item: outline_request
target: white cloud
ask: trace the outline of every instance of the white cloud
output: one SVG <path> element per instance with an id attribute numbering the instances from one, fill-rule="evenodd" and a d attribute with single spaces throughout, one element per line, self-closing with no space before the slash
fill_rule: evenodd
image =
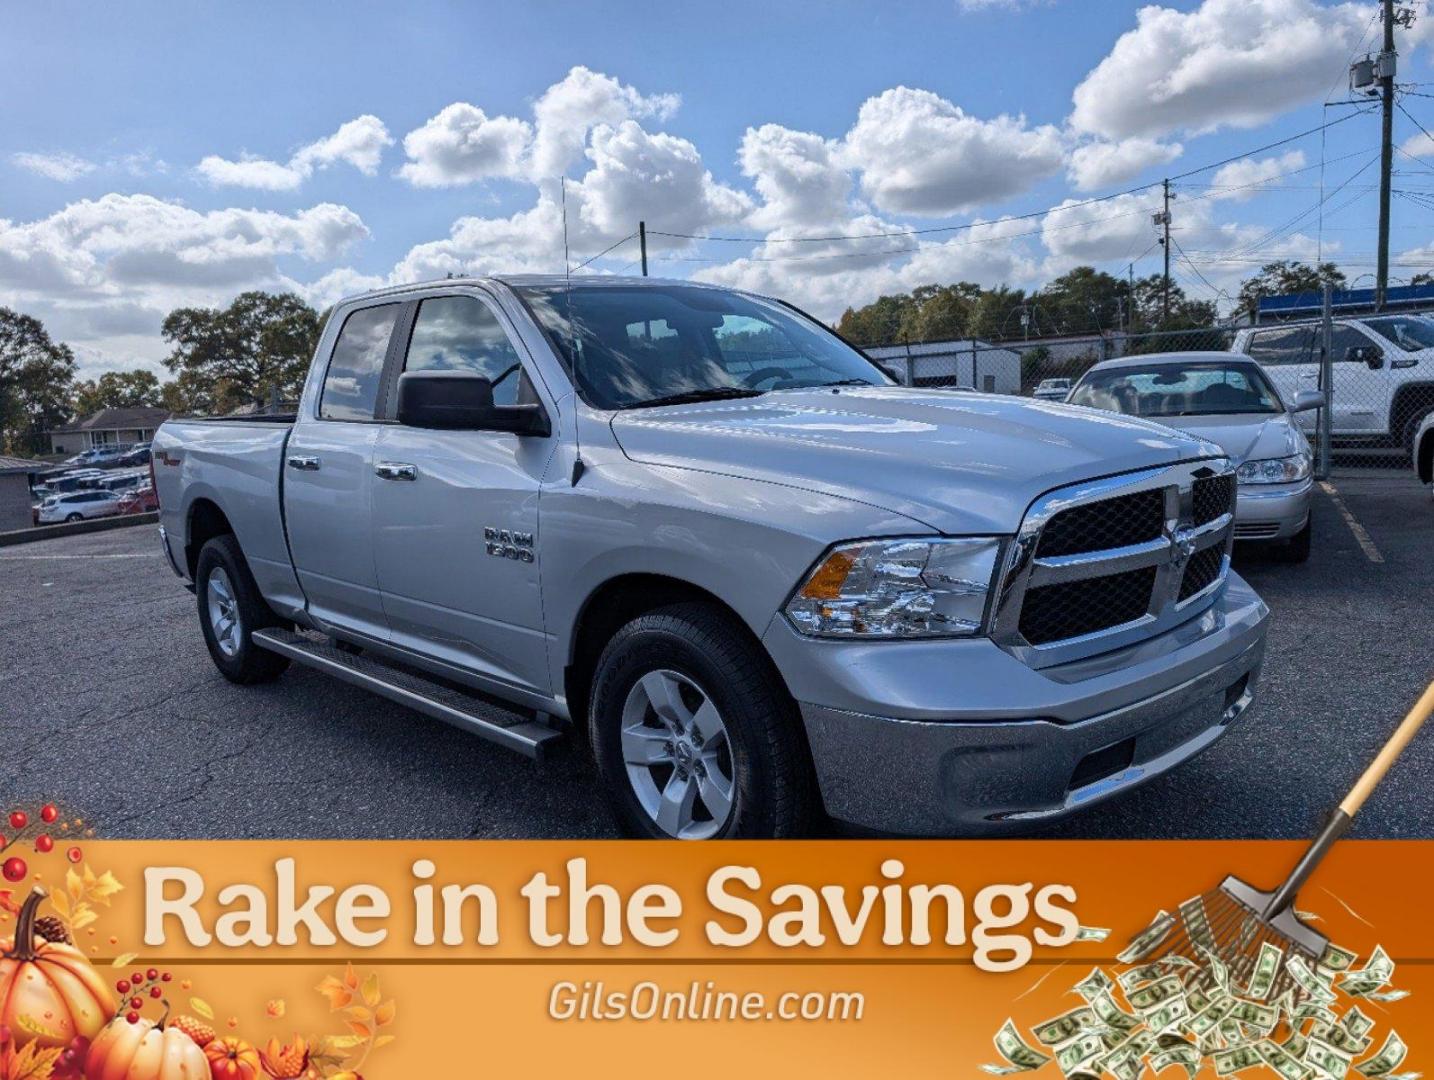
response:
<path id="1" fill-rule="evenodd" d="M 680 97 L 674 94 L 644 95 L 611 77 L 576 65 L 562 80 L 548 88 L 534 105 L 536 135 L 532 155 L 532 176 L 537 179 L 555 178 L 564 174 L 570 165 L 582 155 L 588 133 L 600 125 L 615 127 L 630 118 L 651 118 L 660 121 L 670 118 L 680 106 Z"/>
<path id="2" fill-rule="evenodd" d="M 479 107 L 457 101 L 447 106 L 422 126 L 408 133 L 403 140 L 404 151 L 410 160 L 399 169 L 399 175 L 418 187 L 454 186 L 492 177 L 517 177 L 525 171 L 525 160 L 531 148 L 533 133 L 531 125 L 524 121 L 504 116 L 490 117 Z"/>
<path id="3" fill-rule="evenodd" d="M 363 115 L 341 125 L 334 133 L 302 147 L 285 163 L 251 155 L 243 155 L 237 161 L 209 154 L 196 167 L 200 175 L 215 186 L 234 186 L 273 191 L 295 190 L 318 170 L 344 161 L 370 177 L 375 174 L 384 149 L 394 141 L 381 120 L 371 115 Z"/>
<path id="4" fill-rule="evenodd" d="M 1323 95 L 1369 23 L 1370 8 L 1353 2 L 1324 6 L 1309 0 L 1206 0 L 1189 12 L 1153 5 L 1138 10 L 1136 27 L 1121 36 L 1111 51 L 1074 90 L 1071 123 L 1076 130 L 1111 140 L 1161 136 L 1178 131 L 1202 134 L 1225 126 L 1251 128 L 1297 105 Z"/>
<path id="5" fill-rule="evenodd" d="M 1401 149 L 1404 153 L 1412 157 L 1425 157 L 1434 154 L 1434 139 L 1423 131 L 1403 142 Z"/>
<path id="6" fill-rule="evenodd" d="M 97 167 L 95 163 L 66 152 L 51 154 L 28 152 L 18 152 L 11 156 L 12 163 L 21 168 L 58 182 L 69 182 L 94 171 Z"/>
<path id="7" fill-rule="evenodd" d="M 1071 153 L 1067 170 L 1068 175 L 1077 190 L 1090 191 L 1114 185 L 1137 176 L 1147 168 L 1172 161 L 1182 153 L 1183 147 L 1178 143 L 1162 143 L 1157 140 L 1144 138 L 1132 138 L 1116 142 L 1098 141 L 1078 146 Z"/>
<path id="8" fill-rule="evenodd" d="M 1261 159 L 1245 158 L 1226 165 L 1215 171 L 1211 179 L 1212 198 L 1245 201 L 1260 193 L 1260 186 L 1273 179 L 1304 168 L 1307 159 L 1301 150 L 1293 150 L 1278 156 L 1273 156 Z"/>
<path id="9" fill-rule="evenodd" d="M 965 211 L 1015 195 L 1060 169 L 1065 160 L 1061 134 L 1052 126 L 1029 127 L 1023 117 L 999 116 L 989 121 L 976 118 L 934 93 L 903 87 L 892 88 L 862 104 L 856 123 L 845 137 L 842 155 L 844 162 L 861 170 L 861 187 L 879 209 L 895 213 L 946 215 Z"/>
<path id="10" fill-rule="evenodd" d="M 750 224 L 756 228 L 774 228 L 789 224 L 797 225 L 829 223 L 846 217 L 852 183 L 850 173 L 837 162 L 837 145 L 817 134 L 792 130 L 776 124 L 765 124 L 760 127 L 747 129 L 740 147 L 739 160 L 743 174 L 751 179 L 764 204 L 750 215 Z"/>
<path id="11" fill-rule="evenodd" d="M 73 202 L 50 216 L 27 222 L 0 220 L 0 301 L 43 317 L 54 335 L 62 340 L 91 341 L 124 338 L 129 349 L 161 356 L 165 350 L 157 330 L 165 312 L 184 304 L 225 302 L 247 288 L 287 289 L 295 286 L 279 266 L 286 257 L 324 263 L 338 258 L 369 233 L 359 216 L 346 207 L 324 203 L 292 214 L 233 208 L 203 212 L 146 195 L 108 194 L 98 199 Z"/>

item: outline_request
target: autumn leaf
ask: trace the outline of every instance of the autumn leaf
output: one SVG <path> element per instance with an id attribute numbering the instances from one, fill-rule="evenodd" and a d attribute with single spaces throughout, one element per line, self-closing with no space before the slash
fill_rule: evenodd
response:
<path id="1" fill-rule="evenodd" d="M 93 877 L 87 864 L 85 870 L 87 893 L 88 898 L 107 906 L 114 895 L 124 888 L 111 871 L 105 871 L 97 877 Z"/>
<path id="2" fill-rule="evenodd" d="M 393 1022 L 396 1014 L 396 1004 L 394 1000 L 390 999 L 379 1006 L 376 1010 L 374 1016 L 376 1022 L 380 1027 L 385 1026 Z"/>
<path id="3" fill-rule="evenodd" d="M 351 989 L 357 989 L 359 985 L 358 976 L 351 962 L 346 967 L 344 975 L 344 984 Z"/>
<path id="4" fill-rule="evenodd" d="M 78 903 L 84 897 L 84 887 L 83 878 L 71 867 L 66 873 L 66 890 L 70 898 Z"/>
<path id="5" fill-rule="evenodd" d="M 371 1007 L 377 1005 L 381 998 L 379 979 L 377 973 L 370 973 L 362 982 L 362 994 L 364 1002 Z"/>
<path id="6" fill-rule="evenodd" d="M 211 1005 L 203 999 L 195 997 L 190 999 L 190 1007 L 197 1014 L 204 1019 L 212 1021 L 215 1017 L 215 1013 Z"/>
<path id="7" fill-rule="evenodd" d="M 357 1021 L 366 1024 L 372 1020 L 372 1014 L 368 1008 L 361 1006 L 355 1006 L 345 1010 L 345 1015 L 351 1020 Z"/>
<path id="8" fill-rule="evenodd" d="M 316 989 L 321 994 L 329 1001 L 331 1011 L 336 1011 L 349 1005 L 353 999 L 352 992 L 344 983 L 334 976 L 327 976 Z"/>
<path id="9" fill-rule="evenodd" d="M 277 1019 L 283 1017 L 286 1012 L 286 1003 L 284 999 L 273 999 L 268 1002 L 266 1006 L 266 1012 L 269 1017 Z"/>
<path id="10" fill-rule="evenodd" d="M 372 1034 L 372 1029 L 366 1025 L 356 1020 L 351 1020 L 347 1022 L 347 1027 L 362 1040 L 366 1040 L 370 1038 Z"/>
<path id="11" fill-rule="evenodd" d="M 137 954 L 133 952 L 128 952 L 118 956 L 111 962 L 111 966 L 117 968 L 127 967 L 136 959 Z"/>
<path id="12" fill-rule="evenodd" d="M 55 893 L 50 896 L 50 903 L 60 915 L 62 919 L 67 921 L 70 917 L 71 911 L 69 898 L 66 893 Z"/>
<path id="13" fill-rule="evenodd" d="M 375 1050 L 391 1043 L 395 1040 L 396 1036 L 389 1034 L 385 1034 L 376 1038 L 373 1045 Z"/>
<path id="14" fill-rule="evenodd" d="M 14 900 L 12 890 L 0 890 L 0 910 L 8 911 L 12 914 L 18 915 L 21 910 L 21 905 Z"/>
<path id="15" fill-rule="evenodd" d="M 40 1048 L 38 1043 L 31 1042 L 17 1052 L 12 1053 L 9 1057 L 4 1075 L 6 1080 L 50 1080 L 64 1047 Z"/>

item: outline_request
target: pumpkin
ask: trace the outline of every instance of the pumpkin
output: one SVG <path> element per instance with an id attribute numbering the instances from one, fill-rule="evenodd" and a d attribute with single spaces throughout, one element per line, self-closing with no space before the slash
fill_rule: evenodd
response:
<path id="1" fill-rule="evenodd" d="M 210 1071 L 214 1080 L 255 1080 L 264 1076 L 260 1069 L 259 1054 L 251 1045 L 234 1036 L 217 1038 L 206 1045 L 203 1052 L 208 1058 Z"/>
<path id="2" fill-rule="evenodd" d="M 26 900 L 19 915 L 14 938 L 0 944 L 0 1027 L 8 1028 L 16 1048 L 34 1040 L 42 1048 L 66 1047 L 77 1037 L 93 1040 L 116 1009 L 110 990 L 77 947 L 68 944 L 49 941 L 35 933 L 37 909 L 47 893 L 37 886 Z"/>
<path id="3" fill-rule="evenodd" d="M 210 1067 L 204 1051 L 180 1028 L 142 1018 L 133 1024 L 124 1017 L 118 1017 L 109 1023 L 91 1044 L 85 1064 L 85 1080 L 210 1080 Z"/>

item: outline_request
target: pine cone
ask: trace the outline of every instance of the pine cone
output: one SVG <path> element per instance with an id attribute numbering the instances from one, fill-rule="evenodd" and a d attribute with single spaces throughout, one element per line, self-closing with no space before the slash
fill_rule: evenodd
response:
<path id="1" fill-rule="evenodd" d="M 55 916 L 46 916 L 35 919 L 34 932 L 49 942 L 54 943 L 68 944 L 72 942 L 70 935 L 63 922 Z"/>

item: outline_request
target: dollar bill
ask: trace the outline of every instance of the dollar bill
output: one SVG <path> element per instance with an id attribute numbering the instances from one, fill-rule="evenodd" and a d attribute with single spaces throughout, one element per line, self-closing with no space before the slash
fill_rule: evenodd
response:
<path id="1" fill-rule="evenodd" d="M 1195 1046 L 1187 1044 L 1181 1046 L 1173 1046 L 1156 1054 L 1151 1058 L 1150 1066 L 1157 1073 L 1161 1072 L 1173 1065 L 1179 1065 L 1186 1069 L 1188 1077 L 1193 1078 L 1199 1069 L 1202 1061 L 1202 1056 Z"/>
<path id="2" fill-rule="evenodd" d="M 1152 982 L 1165 976 L 1168 972 L 1166 965 L 1159 962 L 1154 962 L 1134 967 L 1118 975 L 1117 979 L 1122 989 L 1128 993 L 1132 988 L 1143 983 Z"/>
<path id="3" fill-rule="evenodd" d="M 1091 973 L 1073 986 L 1074 991 L 1089 1002 L 1096 997 L 1108 993 L 1115 984 L 1101 968 L 1097 967 L 1092 969 Z"/>
<path id="4" fill-rule="evenodd" d="M 1175 917 L 1161 909 L 1150 924 L 1133 938 L 1127 947 L 1118 954 L 1117 959 L 1124 964 L 1133 963 L 1149 955 L 1168 937 L 1176 922 Z"/>
<path id="5" fill-rule="evenodd" d="M 1069 1076 L 1101 1054 L 1105 1052 L 1106 1048 L 1100 1037 L 1095 1034 L 1086 1034 L 1078 1037 L 1057 1052 L 1056 1060 L 1061 1071 Z"/>
<path id="6" fill-rule="evenodd" d="M 1284 956 L 1283 950 L 1269 942 L 1262 942 L 1247 989 L 1246 996 L 1257 1001 L 1264 1001 L 1269 995 L 1282 964 Z"/>
<path id="7" fill-rule="evenodd" d="M 1235 1001 L 1227 996 L 1214 1002 L 1200 1012 L 1193 1015 L 1187 1027 L 1195 1036 L 1203 1036 L 1217 1027 L 1228 1016 L 1235 1006 Z"/>
<path id="8" fill-rule="evenodd" d="M 1336 1014 L 1326 1006 L 1309 1000 L 1297 1006 L 1293 1014 L 1292 1023 L 1296 1025 L 1301 1025 L 1312 1020 L 1322 1024 L 1334 1025 L 1337 1020 Z"/>
<path id="9" fill-rule="evenodd" d="M 1227 1076 L 1265 1063 L 1255 1045 L 1245 1045 L 1214 1052 L 1213 1062 L 1217 1075 Z"/>
<path id="10" fill-rule="evenodd" d="M 1308 1037 L 1298 1031 L 1294 1031 L 1284 1040 L 1280 1044 L 1285 1051 L 1296 1058 L 1304 1058 L 1308 1045 Z"/>
<path id="11" fill-rule="evenodd" d="M 1032 1030 L 1038 1042 L 1047 1046 L 1057 1046 L 1065 1043 L 1085 1032 L 1092 1030 L 1096 1025 L 1096 1015 L 1089 1006 L 1082 1006 L 1035 1026 Z"/>
<path id="12" fill-rule="evenodd" d="M 1389 1073 L 1400 1065 L 1407 1055 L 1407 1047 L 1397 1033 L 1391 1030 L 1384 1043 L 1376 1055 L 1356 1065 L 1355 1070 L 1368 1077 L 1383 1076 Z"/>
<path id="13" fill-rule="evenodd" d="M 1353 1057 L 1317 1037 L 1310 1037 L 1304 1059 L 1323 1074 L 1341 1080 L 1346 1076 Z"/>
<path id="14" fill-rule="evenodd" d="M 1395 969 L 1395 964 L 1381 946 L 1376 946 L 1369 959 L 1362 968 L 1343 972 L 1339 978 L 1340 989 L 1352 996 L 1366 996 L 1380 989 L 1389 983 Z"/>
<path id="15" fill-rule="evenodd" d="M 1347 970 L 1357 958 L 1358 954 L 1329 942 L 1318 960 L 1318 966 L 1327 970 L 1337 972 Z"/>
<path id="16" fill-rule="evenodd" d="M 1230 981 L 1227 967 L 1221 960 L 1214 950 L 1206 950 L 1202 949 L 1206 962 L 1207 971 L 1214 982 L 1222 991 L 1229 992 L 1230 988 Z"/>
<path id="17" fill-rule="evenodd" d="M 1336 999 L 1336 995 L 1309 967 L 1301 956 L 1291 956 L 1286 964 L 1286 970 L 1298 986 L 1314 1001 L 1323 1005 L 1333 1003 Z"/>
<path id="18" fill-rule="evenodd" d="M 1285 1080 L 1301 1080 L 1309 1074 L 1310 1069 L 1284 1048 L 1269 1040 L 1263 1040 L 1255 1045 L 1260 1055 L 1266 1063 Z"/>
<path id="19" fill-rule="evenodd" d="M 1112 931 L 1108 928 L 1083 926 L 1078 927 L 1075 941 L 1093 941 L 1098 942 L 1105 941 Z"/>
<path id="20" fill-rule="evenodd" d="M 1022 1040 L 1012 1020 L 1008 1018 L 994 1037 L 993 1041 L 998 1051 L 1008 1064 L 1004 1065 L 981 1065 L 982 1070 L 992 1075 L 1005 1076 L 1017 1072 L 1034 1070 L 1049 1062 L 1051 1058 L 1032 1048 Z"/>
<path id="21" fill-rule="evenodd" d="M 1385 1003 L 1397 1001 L 1409 996 L 1410 991 L 1398 989 L 1391 989 L 1387 991 L 1377 992 L 1371 992 L 1363 995 L 1367 1000 L 1376 1002 Z"/>
<path id="22" fill-rule="evenodd" d="M 1169 975 L 1149 984 L 1142 986 L 1127 993 L 1127 999 L 1131 1006 L 1144 1015 L 1172 998 L 1183 995 L 1183 985 L 1178 976 Z"/>
<path id="23" fill-rule="evenodd" d="M 1271 1032 L 1278 1022 L 1279 1014 L 1276 1007 L 1249 1000 L 1236 999 L 1234 1006 L 1227 1018 L 1248 1025 L 1264 1033 Z"/>
<path id="24" fill-rule="evenodd" d="M 1140 1026 L 1140 1020 L 1121 1009 L 1108 991 L 1097 995 L 1089 999 L 1090 1006 L 1098 1020 L 1106 1026 L 1114 1030 L 1127 1033 Z"/>
<path id="25" fill-rule="evenodd" d="M 1340 1022 L 1341 1027 L 1355 1037 L 1364 1037 L 1375 1024 L 1374 1020 L 1363 1013 L 1359 1006 L 1353 1005 L 1344 1015 Z"/>
<path id="26" fill-rule="evenodd" d="M 1361 1053 L 1367 1048 L 1372 1040 L 1368 1036 L 1355 1034 L 1340 1024 L 1320 1021 L 1315 1023 L 1310 1033 L 1313 1038 L 1317 1038 L 1329 1045 L 1351 1056 Z"/>
<path id="27" fill-rule="evenodd" d="M 1168 1001 L 1147 1015 L 1146 1024 L 1149 1029 L 1156 1032 L 1168 1031 L 1177 1024 L 1189 1018 L 1190 1014 L 1188 1005 L 1184 999 L 1183 994 Z"/>

